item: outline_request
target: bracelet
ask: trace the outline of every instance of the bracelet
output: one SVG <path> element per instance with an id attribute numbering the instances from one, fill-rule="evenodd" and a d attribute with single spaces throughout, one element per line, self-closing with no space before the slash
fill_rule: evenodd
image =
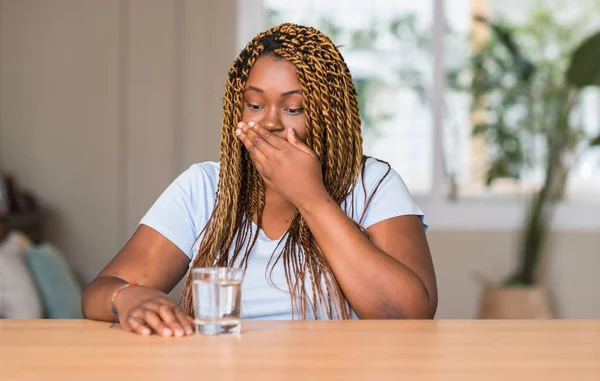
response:
<path id="1" fill-rule="evenodd" d="M 115 322 L 109 327 L 113 327 L 116 326 L 119 322 L 119 315 L 115 308 L 114 303 L 116 296 L 123 290 L 131 286 L 140 285 L 139 283 L 128 283 L 118 288 L 113 294 L 110 301 L 111 311 L 115 316 L 116 318 Z"/>

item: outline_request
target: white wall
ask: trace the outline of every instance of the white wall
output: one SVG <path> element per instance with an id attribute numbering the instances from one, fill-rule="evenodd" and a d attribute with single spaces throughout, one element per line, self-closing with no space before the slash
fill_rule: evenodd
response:
<path id="1" fill-rule="evenodd" d="M 517 261 L 517 249 L 520 237 L 519 231 L 485 231 L 437 230 L 432 227 L 428 237 L 434 260 L 438 282 L 439 296 L 438 318 L 472 318 L 478 315 L 479 302 L 483 287 L 477 277 L 482 276 L 489 282 L 500 282 L 512 272 Z M 551 303 L 557 317 L 562 318 L 600 318 L 600 279 L 597 275 L 600 264 L 600 235 L 595 231 L 567 232 L 553 232 L 547 243 L 540 275 L 551 299 Z"/>
<path id="2" fill-rule="evenodd" d="M 84 283 L 90 281 L 124 243 L 145 211 L 173 178 L 193 162 L 218 159 L 221 118 L 221 100 L 227 71 L 235 56 L 235 15 L 234 0 L 224 0 L 209 2 L 190 0 L 0 0 L 0 169 L 14 173 L 22 187 L 35 191 L 48 211 L 47 237 L 63 250 Z"/>
<path id="3" fill-rule="evenodd" d="M 236 0 L 204 1 L 184 0 L 0 0 L 0 169 L 13 172 L 22 186 L 35 192 L 48 209 L 47 238 L 63 251 L 84 283 L 89 282 L 125 242 L 146 210 L 172 179 L 193 162 L 218 159 L 222 93 L 227 71 L 236 53 Z M 440 289 L 439 318 L 469 318 L 476 315 L 480 287 L 471 275 L 478 270 L 494 281 L 505 276 L 514 263 L 516 234 L 510 231 L 442 231 L 432 225 L 429 233 Z M 600 317 L 600 278 L 595 276 L 600 266 L 600 235 L 596 231 L 584 232 L 569 231 L 555 234 L 550 244 L 549 281 L 560 317 Z"/>

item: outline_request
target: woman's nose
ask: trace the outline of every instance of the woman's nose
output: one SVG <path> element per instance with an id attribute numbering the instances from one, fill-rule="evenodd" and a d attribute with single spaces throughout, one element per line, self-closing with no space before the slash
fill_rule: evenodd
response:
<path id="1" fill-rule="evenodd" d="M 283 126 L 280 119 L 279 115 L 277 111 L 272 109 L 267 112 L 264 117 L 260 122 L 263 127 L 271 132 L 276 132 L 280 130 L 283 130 Z"/>

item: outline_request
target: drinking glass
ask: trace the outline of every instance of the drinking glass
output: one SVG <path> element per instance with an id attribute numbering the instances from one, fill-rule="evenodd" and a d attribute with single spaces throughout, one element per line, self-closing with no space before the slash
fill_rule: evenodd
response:
<path id="1" fill-rule="evenodd" d="M 244 269 L 223 267 L 217 268 L 202 268 L 192 269 L 192 278 L 194 313 L 196 332 L 208 335 L 215 335 L 240 332 L 241 288 L 245 273 Z"/>

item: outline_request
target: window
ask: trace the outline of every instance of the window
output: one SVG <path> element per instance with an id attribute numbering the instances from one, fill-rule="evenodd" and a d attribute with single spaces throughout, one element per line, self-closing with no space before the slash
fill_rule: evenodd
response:
<path id="1" fill-rule="evenodd" d="M 579 0 L 575 8 L 572 2 L 559 0 L 447 0 L 446 15 L 449 27 L 446 37 L 446 82 L 445 147 L 449 173 L 455 177 L 462 196 L 485 196 L 503 194 L 528 193 L 540 186 L 545 175 L 542 160 L 547 150 L 542 133 L 528 133 L 522 124 L 535 126 L 545 113 L 551 112 L 569 62 L 569 54 L 581 41 L 600 26 L 596 16 L 600 10 L 600 0 Z M 516 180 L 507 175 L 494 181 L 490 187 L 485 186 L 494 146 L 485 143 L 480 134 L 473 136 L 474 128 L 478 128 L 476 118 L 483 127 L 487 122 L 493 127 L 513 128 L 519 134 L 513 142 L 521 146 L 514 153 L 514 163 L 519 164 L 522 156 L 530 165 L 511 166 L 511 159 L 505 154 L 499 162 L 499 170 L 515 171 Z M 597 147 L 585 150 L 571 170 L 565 193 L 565 199 L 597 199 L 600 192 L 600 151 Z M 512 65 L 514 61 L 506 47 L 487 24 L 473 20 L 475 16 L 482 16 L 511 32 L 513 41 L 535 68 L 528 90 L 537 111 L 529 112 L 522 109 L 528 106 L 526 96 L 516 101 L 509 91 L 518 89 L 519 84 Z M 597 90 L 590 89 L 583 92 L 577 112 L 572 113 L 573 120 L 571 124 L 580 126 L 588 137 L 600 135 L 600 97 Z M 471 110 L 475 91 L 481 91 L 489 80 L 497 80 L 499 85 L 485 92 L 485 116 Z M 475 75 L 471 69 L 478 50 L 492 58 L 483 61 L 489 75 L 477 81 L 473 80 Z M 495 134 L 495 144 L 506 137 Z M 513 138 L 509 130 L 506 138 Z M 506 69 L 500 64 L 511 65 Z M 499 67 L 490 67 L 497 63 Z"/>
<path id="2" fill-rule="evenodd" d="M 359 98 L 359 105 L 363 122 L 364 150 L 366 154 L 388 161 L 402 176 L 413 194 L 426 194 L 431 190 L 433 161 L 432 146 L 432 114 L 427 100 L 432 81 L 431 31 L 432 27 L 432 1 L 408 2 L 389 0 L 364 1 L 360 0 L 312 0 L 300 2 L 286 2 L 274 0 L 265 0 L 264 5 L 267 11 L 266 26 L 270 27 L 286 21 L 313 26 L 324 32 L 339 46 L 352 74 Z"/>
<path id="3" fill-rule="evenodd" d="M 545 5 L 568 29 L 571 24 L 582 24 L 581 32 L 594 30 L 600 23 L 591 16 L 585 26 L 578 17 L 599 14 L 600 0 L 578 0 L 577 7 L 565 0 L 426 0 L 419 2 L 388 0 L 306 0 L 301 3 L 273 0 L 239 0 L 240 48 L 258 31 L 282 22 L 293 22 L 317 27 L 333 39 L 340 49 L 351 71 L 358 92 L 365 142 L 365 153 L 386 160 L 400 173 L 412 193 L 429 215 L 431 224 L 457 228 L 513 228 L 523 222 L 522 199 L 513 196 L 529 193 L 540 185 L 542 172 L 540 165 L 520 168 L 520 180 L 502 178 L 485 187 L 485 181 L 491 148 L 473 133 L 472 92 L 456 89 L 451 74 L 466 67 L 475 50 L 474 38 L 488 38 L 491 31 L 474 21 L 474 15 L 483 15 L 493 20 L 507 22 L 518 28 L 534 18 L 535 4 Z M 566 192 L 566 200 L 559 209 L 558 226 L 562 228 L 600 227 L 600 222 L 586 205 L 573 205 L 583 199 L 600 200 L 600 148 L 587 150 L 571 171 Z M 576 115 L 588 135 L 600 134 L 600 97 L 596 91 L 588 91 L 581 99 L 579 111 Z M 527 142 L 542 155 L 543 151 L 534 137 Z M 453 189 L 459 192 L 458 202 L 450 202 L 448 198 Z M 482 223 L 482 216 L 495 216 L 489 222 Z M 540 53 L 553 54 L 550 44 L 550 48 Z M 491 198 L 499 202 L 481 202 Z M 450 178 L 456 186 L 448 186 Z"/>

